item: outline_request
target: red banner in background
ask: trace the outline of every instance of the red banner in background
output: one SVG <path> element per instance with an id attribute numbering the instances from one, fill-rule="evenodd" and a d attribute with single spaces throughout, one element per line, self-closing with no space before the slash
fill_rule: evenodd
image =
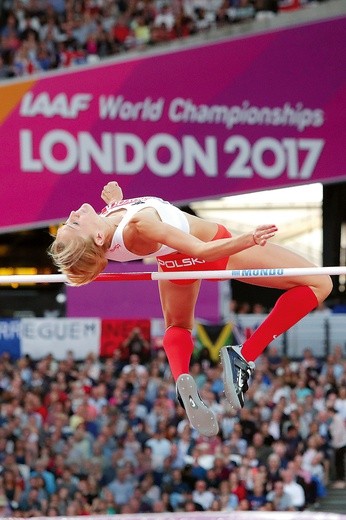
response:
<path id="1" fill-rule="evenodd" d="M 101 327 L 101 334 L 100 357 L 111 357 L 115 349 L 123 347 L 126 349 L 125 344 L 131 339 L 134 329 L 139 329 L 141 338 L 142 339 L 150 344 L 150 320 L 142 319 L 137 320 L 135 319 L 130 320 L 116 319 L 103 319 Z"/>

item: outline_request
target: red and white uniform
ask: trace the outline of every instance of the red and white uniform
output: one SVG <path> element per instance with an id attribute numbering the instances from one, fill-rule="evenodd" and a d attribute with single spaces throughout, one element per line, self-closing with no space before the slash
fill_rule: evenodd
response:
<path id="1" fill-rule="evenodd" d="M 228 257 L 221 258 L 217 260 L 211 261 L 202 260 L 179 252 L 174 252 L 163 256 L 157 257 L 157 262 L 161 270 L 165 272 L 180 271 L 196 271 L 226 270 L 228 262 Z M 230 238 L 231 234 L 224 226 L 219 224 L 217 231 L 212 240 L 216 240 L 226 238 Z M 173 283 L 181 285 L 185 285 L 193 283 L 196 280 L 190 279 L 188 280 L 174 280 Z"/>
<path id="2" fill-rule="evenodd" d="M 157 212 L 162 222 L 167 223 L 187 233 L 190 231 L 189 224 L 185 214 L 177 208 L 168 202 L 156 197 L 138 197 L 140 198 L 127 199 L 114 203 L 112 203 L 102 210 L 101 216 L 107 216 L 117 211 L 126 209 L 126 213 L 117 227 L 112 240 L 111 245 L 106 254 L 106 258 L 113 261 L 124 262 L 134 260 L 138 260 L 149 257 L 159 257 L 175 252 L 175 250 L 163 244 L 159 250 L 148 255 L 139 256 L 126 249 L 123 238 L 123 231 L 126 225 L 136 213 L 145 208 L 154 208 Z"/>

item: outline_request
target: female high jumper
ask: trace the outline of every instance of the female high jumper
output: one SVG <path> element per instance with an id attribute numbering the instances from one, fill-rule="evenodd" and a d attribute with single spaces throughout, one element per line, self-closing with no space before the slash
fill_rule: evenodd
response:
<path id="1" fill-rule="evenodd" d="M 49 253 L 59 270 L 65 274 L 70 284 L 78 286 L 91 282 L 103 271 L 109 260 L 123 262 L 151 257 L 156 257 L 159 271 L 232 270 L 316 267 L 312 263 L 295 253 L 270 241 L 278 229 L 274 224 L 256 226 L 255 231 L 235 236 L 222 225 L 188 214 L 160 198 L 147 196 L 123 200 L 122 188 L 114 181 L 110 181 L 103 189 L 101 196 L 107 206 L 98 214 L 91 205 L 85 203 L 77 211 L 72 211 L 49 248 Z M 289 329 L 327 298 L 332 288 L 331 278 L 327 275 L 309 275 L 239 279 L 247 283 L 284 290 L 272 310 L 253 334 L 241 345 L 223 347 L 220 352 L 223 369 L 223 378 L 225 394 L 232 407 L 238 410 L 244 406 L 244 396 L 257 359 L 272 340 Z M 163 344 L 176 385 L 177 397 L 185 409 L 191 425 L 203 435 L 212 436 L 217 434 L 219 428 L 216 416 L 201 400 L 194 380 L 189 374 L 189 366 L 194 347 L 192 336 L 195 307 L 199 292 L 201 280 L 159 280 L 159 292 L 166 329 L 163 340 Z"/>

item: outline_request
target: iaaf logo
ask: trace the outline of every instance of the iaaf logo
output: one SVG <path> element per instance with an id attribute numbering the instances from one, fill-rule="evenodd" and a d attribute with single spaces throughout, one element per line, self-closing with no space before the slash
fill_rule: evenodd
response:
<path id="1" fill-rule="evenodd" d="M 192 266 L 205 263 L 205 261 L 197 258 L 182 258 L 181 261 L 177 260 L 164 260 L 158 257 L 157 261 L 159 265 L 164 267 L 167 269 L 174 269 Z"/>

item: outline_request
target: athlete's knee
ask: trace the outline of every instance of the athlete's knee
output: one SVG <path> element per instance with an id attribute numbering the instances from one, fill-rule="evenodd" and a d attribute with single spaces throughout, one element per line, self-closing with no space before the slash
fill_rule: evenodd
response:
<path id="1" fill-rule="evenodd" d="M 165 317 L 165 322 L 166 330 L 170 328 L 175 327 L 183 329 L 192 330 L 193 328 L 194 323 L 194 319 L 193 318 L 191 319 L 185 316 L 180 318 L 174 317 L 170 316 L 172 317 Z"/>
<path id="2" fill-rule="evenodd" d="M 166 308 L 163 313 L 166 329 L 173 327 L 178 327 L 188 329 L 192 329 L 194 324 L 194 317 L 193 312 L 186 310 L 183 313 L 176 309 L 168 309 Z"/>
<path id="3" fill-rule="evenodd" d="M 314 288 L 314 291 L 319 302 L 320 303 L 324 301 L 330 294 L 333 288 L 333 283 L 331 277 L 328 275 L 323 275 L 318 277 L 316 284 Z"/>
<path id="4" fill-rule="evenodd" d="M 165 333 L 165 335 L 178 332 L 181 333 L 187 333 L 191 334 L 192 332 L 192 328 L 184 326 L 173 324 L 171 325 L 166 326 Z"/>

